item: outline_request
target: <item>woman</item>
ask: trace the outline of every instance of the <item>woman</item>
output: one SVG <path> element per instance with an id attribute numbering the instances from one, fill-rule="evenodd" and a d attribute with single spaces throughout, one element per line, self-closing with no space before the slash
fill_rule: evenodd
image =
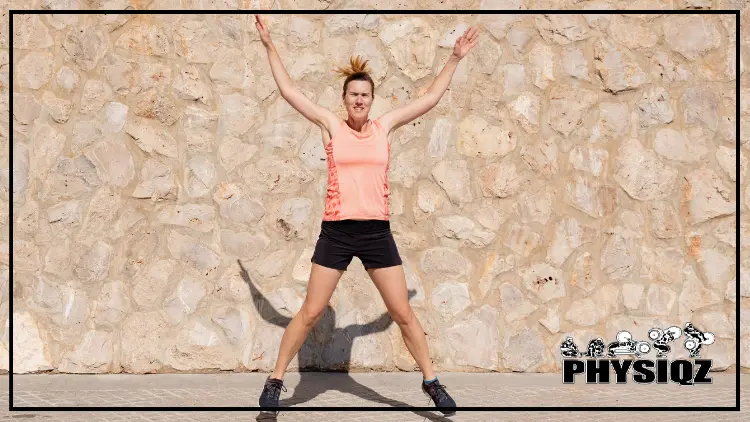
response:
<path id="1" fill-rule="evenodd" d="M 328 165 L 328 186 L 320 235 L 315 247 L 306 297 L 300 310 L 286 328 L 282 338 L 274 372 L 266 381 L 258 403 L 263 407 L 278 407 L 280 393 L 283 388 L 283 376 L 292 358 L 299 350 L 312 327 L 319 321 L 341 276 L 355 255 L 360 259 L 383 299 L 391 318 L 398 324 L 407 348 L 423 372 L 422 390 L 446 416 L 454 414 L 455 402 L 438 381 L 431 364 L 425 334 L 408 301 L 407 287 L 402 263 L 389 226 L 387 170 L 394 131 L 424 114 L 436 105 L 447 88 L 459 62 L 477 43 L 477 28 L 469 28 L 456 42 L 453 53 L 443 69 L 423 96 L 409 104 L 391 111 L 374 120 L 368 118 L 374 95 L 374 83 L 367 71 L 366 64 L 358 57 L 352 60 L 350 69 L 338 69 L 345 77 L 342 99 L 349 116 L 345 122 L 328 110 L 312 102 L 294 87 L 272 42 L 265 21 L 255 14 L 257 28 L 267 52 L 273 76 L 284 99 L 305 117 L 321 128 Z"/>

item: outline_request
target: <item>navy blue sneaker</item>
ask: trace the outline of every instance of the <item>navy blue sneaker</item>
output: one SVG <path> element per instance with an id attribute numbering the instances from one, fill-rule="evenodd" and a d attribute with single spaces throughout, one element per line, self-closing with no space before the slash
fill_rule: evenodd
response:
<path id="1" fill-rule="evenodd" d="M 456 407 L 456 403 L 446 391 L 446 386 L 443 385 L 437 380 L 428 384 L 423 379 L 422 384 L 422 391 L 433 401 L 440 412 L 445 416 L 452 416 L 457 412 L 453 409 L 450 409 Z"/>
<path id="2" fill-rule="evenodd" d="M 282 390 L 285 392 L 287 391 L 283 384 L 283 380 L 276 379 L 268 377 L 265 382 L 263 390 L 261 395 L 259 399 L 259 403 L 260 407 L 279 407 L 279 402 L 280 394 Z"/>

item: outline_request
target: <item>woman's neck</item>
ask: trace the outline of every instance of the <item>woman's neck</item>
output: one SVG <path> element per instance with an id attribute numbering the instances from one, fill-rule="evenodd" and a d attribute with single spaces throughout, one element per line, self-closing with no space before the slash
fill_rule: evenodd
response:
<path id="1" fill-rule="evenodd" d="M 354 130 L 359 132 L 363 132 L 364 127 L 369 120 L 370 119 L 360 120 L 355 120 L 350 116 L 349 116 L 346 122 L 347 122 L 348 126 Z"/>

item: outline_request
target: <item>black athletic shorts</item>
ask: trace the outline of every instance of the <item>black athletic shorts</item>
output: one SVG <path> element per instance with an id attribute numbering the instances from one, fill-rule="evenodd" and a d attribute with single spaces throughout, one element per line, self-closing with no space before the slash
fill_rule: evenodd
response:
<path id="1" fill-rule="evenodd" d="M 357 256 L 362 262 L 366 269 L 382 268 L 401 265 L 402 261 L 390 229 L 390 221 L 382 220 L 342 220 L 338 221 L 322 221 L 321 230 L 311 261 L 319 265 L 333 269 L 346 270 L 353 257 Z"/>

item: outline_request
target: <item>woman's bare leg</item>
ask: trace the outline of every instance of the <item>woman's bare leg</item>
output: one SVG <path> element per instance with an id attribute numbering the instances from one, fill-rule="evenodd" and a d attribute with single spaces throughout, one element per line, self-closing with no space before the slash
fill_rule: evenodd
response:
<path id="1" fill-rule="evenodd" d="M 367 270 L 373 282 L 383 298 L 387 309 L 392 319 L 400 327 L 403 339 L 407 348 L 419 366 L 425 380 L 430 380 L 435 378 L 432 364 L 424 331 L 408 301 L 408 293 L 404 271 L 402 265 L 391 267 Z"/>
<path id="2" fill-rule="evenodd" d="M 298 352 L 312 327 L 321 319 L 338 282 L 344 271 L 329 268 L 313 263 L 307 289 L 306 297 L 300 310 L 285 329 L 281 342 L 275 367 L 271 378 L 282 379 L 286 370 L 292 359 Z"/>

